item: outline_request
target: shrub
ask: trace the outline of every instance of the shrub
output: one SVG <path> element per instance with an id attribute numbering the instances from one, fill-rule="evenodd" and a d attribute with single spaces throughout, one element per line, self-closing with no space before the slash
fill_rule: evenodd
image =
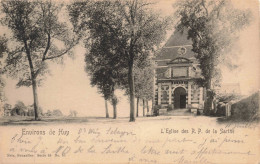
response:
<path id="1" fill-rule="evenodd" d="M 170 111 L 174 109 L 173 104 L 169 104 L 167 107 L 167 111 Z"/>
<path id="2" fill-rule="evenodd" d="M 63 116 L 62 112 L 58 109 L 54 110 L 53 109 L 52 116 Z"/>
<path id="3" fill-rule="evenodd" d="M 258 118 L 259 118 L 259 94 L 257 93 L 254 94 L 236 103 L 231 106 L 231 118 L 234 120 L 240 120 L 245 121 L 254 120 Z"/>
<path id="4" fill-rule="evenodd" d="M 29 109 L 28 112 L 28 116 L 34 116 L 35 114 L 35 113 L 34 109 Z"/>
<path id="5" fill-rule="evenodd" d="M 15 106 L 11 111 L 11 116 L 15 116 L 18 115 L 23 116 L 27 115 L 27 108 L 22 101 L 18 101 L 15 105 Z"/>
<path id="6" fill-rule="evenodd" d="M 48 116 L 52 116 L 52 112 L 49 110 L 43 115 Z"/>
<path id="7" fill-rule="evenodd" d="M 34 105 L 34 104 L 27 106 L 28 112 L 28 116 L 35 116 Z M 43 112 L 41 111 L 43 111 L 41 107 L 38 107 L 38 115 L 41 116 L 43 115 Z"/>
<path id="8" fill-rule="evenodd" d="M 241 95 L 236 94 L 232 93 L 228 93 L 224 94 L 220 94 L 216 95 L 216 98 L 218 102 L 228 102 L 241 99 Z"/>
<path id="9" fill-rule="evenodd" d="M 213 113 L 213 111 L 211 111 L 210 115 L 215 116 L 225 116 L 226 114 L 226 103 L 234 101 L 239 101 L 237 100 L 241 99 L 241 95 L 233 93 L 223 93 L 221 94 L 217 94 L 216 97 L 216 102 L 215 100 L 216 106 L 213 108 L 215 109 Z"/>
<path id="10" fill-rule="evenodd" d="M 217 104 L 216 115 L 217 116 L 225 116 L 226 110 L 226 104 L 222 102 L 221 102 Z"/>
<path id="11" fill-rule="evenodd" d="M 158 116 L 159 114 L 159 109 L 161 109 L 161 105 L 155 105 L 154 108 L 153 112 L 155 116 Z"/>
<path id="12" fill-rule="evenodd" d="M 3 108 L 5 109 L 3 110 L 11 110 L 12 109 L 12 105 L 7 103 L 5 103 Z"/>
<path id="13" fill-rule="evenodd" d="M 53 117 L 51 116 L 58 117 L 63 116 L 63 113 L 58 109 L 52 111 L 50 110 L 49 110 L 45 113 L 42 115 L 49 117 Z"/>
<path id="14" fill-rule="evenodd" d="M 73 110 L 70 110 L 69 118 L 70 117 L 77 117 L 77 111 Z"/>
<path id="15" fill-rule="evenodd" d="M 11 105 L 7 103 L 5 103 L 3 108 L 4 110 L 4 114 L 3 112 L 4 116 L 10 116 L 11 113 L 10 113 L 12 109 L 12 105 Z"/>

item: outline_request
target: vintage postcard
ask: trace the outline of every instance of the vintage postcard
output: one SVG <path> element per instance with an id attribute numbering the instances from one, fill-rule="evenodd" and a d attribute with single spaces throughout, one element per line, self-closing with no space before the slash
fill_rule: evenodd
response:
<path id="1" fill-rule="evenodd" d="M 79 163 L 158 164 L 162 163 L 187 164 L 260 164 L 260 133 L 259 129 L 260 109 L 260 88 L 259 77 L 260 73 L 259 36 L 259 0 L 253 0 L 79 0 L 75 1 L 39 0 L 0 0 L 0 164 L 37 164 L 53 163 L 72 164 Z"/>

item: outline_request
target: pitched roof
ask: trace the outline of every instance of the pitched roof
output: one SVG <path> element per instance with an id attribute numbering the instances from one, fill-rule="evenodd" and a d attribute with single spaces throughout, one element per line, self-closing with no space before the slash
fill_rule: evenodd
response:
<path id="1" fill-rule="evenodd" d="M 188 31 L 186 30 L 182 31 L 184 32 L 182 33 L 177 30 L 174 31 L 174 32 L 168 40 L 164 46 L 164 47 L 177 46 L 188 45 L 192 45 L 192 41 L 187 39 L 188 33 Z"/>
<path id="2" fill-rule="evenodd" d="M 189 58 L 187 59 L 194 57 L 195 53 L 191 50 L 192 48 L 192 41 L 187 39 L 187 30 L 184 31 L 183 34 L 176 30 L 175 31 L 168 40 L 164 46 L 160 49 L 156 55 L 155 60 L 176 59 L 175 58 L 180 57 Z M 181 55 L 178 53 L 178 49 L 181 47 L 185 47 L 187 52 Z"/>

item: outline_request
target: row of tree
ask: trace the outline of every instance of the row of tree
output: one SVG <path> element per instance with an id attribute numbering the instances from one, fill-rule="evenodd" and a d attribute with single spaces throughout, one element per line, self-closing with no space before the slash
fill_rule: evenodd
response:
<path id="1" fill-rule="evenodd" d="M 148 100 L 151 99 L 152 93 L 152 76 L 150 56 L 165 38 L 167 29 L 170 23 L 170 18 L 162 17 L 161 14 L 155 12 L 151 7 L 152 3 L 148 2 L 135 0 L 123 1 L 119 0 L 111 1 L 105 0 L 103 1 L 96 1 L 76 2 L 69 6 L 69 11 L 74 28 L 83 33 L 88 33 L 89 37 L 85 41 L 85 46 L 89 51 L 86 56 L 86 69 L 91 78 L 91 84 L 97 86 L 106 100 L 111 100 L 114 110 L 114 118 L 116 118 L 116 109 L 117 99 L 115 96 L 114 92 L 116 88 L 124 89 L 129 97 L 130 105 L 130 121 L 135 121 L 135 112 L 134 103 L 135 97 L 137 97 L 137 102 L 141 98 Z M 148 93 L 140 93 L 142 92 L 150 92 Z"/>
<path id="2" fill-rule="evenodd" d="M 34 116 L 35 112 L 34 111 L 34 105 L 30 105 L 26 106 L 22 101 L 17 101 L 13 108 L 11 104 L 5 103 L 3 107 L 3 116 Z M 63 116 L 62 112 L 58 109 L 52 110 L 47 110 L 47 112 L 45 113 L 43 113 L 41 106 L 38 111 L 38 114 L 41 116 L 45 116 L 49 117 L 51 116 L 56 117 Z M 70 113 L 69 117 L 76 117 L 77 113 L 76 111 L 71 110 Z"/>
<path id="3" fill-rule="evenodd" d="M 1 49 L 0 56 L 5 61 L 5 65 L 0 72 L 19 80 L 16 86 L 32 86 L 34 101 L 35 120 L 39 119 L 38 112 L 39 106 L 38 101 L 37 88 L 41 83 L 48 71 L 48 61 L 60 62 L 66 54 L 73 55 L 72 50 L 82 39 L 84 45 L 87 50 L 85 57 L 86 67 L 86 71 L 90 77 L 92 85 L 97 87 L 104 98 L 106 103 L 110 100 L 114 109 L 114 118 L 117 118 L 116 109 L 118 99 L 115 94 L 115 89 L 124 89 L 129 98 L 130 104 L 130 121 L 135 121 L 135 96 L 137 99 L 137 108 L 139 99 L 143 99 L 143 104 L 152 98 L 153 72 L 151 57 L 165 39 L 167 30 L 171 29 L 172 21 L 172 17 L 166 17 L 162 15 L 154 10 L 154 4 L 148 1 L 136 0 L 127 0 L 77 1 L 65 6 L 57 2 L 47 1 L 33 1 L 21 0 L 8 1 L 3 0 L 1 3 L 1 24 L 8 27 L 8 34 L 0 37 Z M 218 60 L 219 56 L 227 53 L 232 46 L 233 40 L 237 35 L 237 31 L 241 29 L 248 24 L 250 12 L 234 9 L 231 4 L 226 0 L 184 0 L 176 3 L 177 9 L 176 15 L 178 20 L 177 29 L 181 31 L 186 27 L 188 30 L 188 36 L 193 42 L 193 50 L 197 55 L 204 78 L 200 84 L 205 87 L 211 92 L 213 78 L 219 72 L 217 68 Z M 208 94 L 209 100 L 205 109 L 209 109 L 212 102 L 210 98 L 212 94 Z M 67 17 L 71 21 L 66 21 Z M 63 16 L 61 19 L 61 12 Z"/>
<path id="4" fill-rule="evenodd" d="M 11 104 L 5 103 L 3 106 L 3 116 L 18 116 L 16 115 L 21 116 L 34 116 L 34 112 L 33 105 L 29 105 L 27 106 L 21 101 L 17 101 L 15 105 L 14 106 L 13 108 Z M 43 109 L 39 108 L 39 115 L 43 115 L 42 110 Z"/>

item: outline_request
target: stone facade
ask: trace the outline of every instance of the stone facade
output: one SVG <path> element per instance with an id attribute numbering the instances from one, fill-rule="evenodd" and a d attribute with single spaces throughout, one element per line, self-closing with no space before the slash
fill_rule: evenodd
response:
<path id="1" fill-rule="evenodd" d="M 198 86 L 197 81 L 201 79 L 201 72 L 199 68 L 199 65 L 194 56 L 195 54 L 191 51 L 192 47 L 191 41 L 187 39 L 187 33 L 184 32 L 183 34 L 176 32 L 172 35 L 164 46 L 157 54 L 153 61 L 154 61 L 156 66 L 155 70 L 154 87 L 154 105 L 160 105 L 161 108 L 170 107 L 170 109 L 202 109 L 204 102 L 204 88 Z"/>

